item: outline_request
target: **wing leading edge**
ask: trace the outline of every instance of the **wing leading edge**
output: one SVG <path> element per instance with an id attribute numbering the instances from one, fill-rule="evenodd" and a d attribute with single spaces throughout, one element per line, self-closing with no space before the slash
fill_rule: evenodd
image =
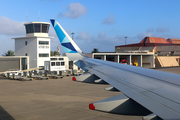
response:
<path id="1" fill-rule="evenodd" d="M 51 20 L 53 26 L 64 50 L 69 58 L 73 60 L 77 60 L 76 65 L 86 71 L 90 70 L 90 73 L 85 75 L 75 77 L 73 80 L 76 81 L 95 83 L 102 83 L 102 81 L 111 85 L 117 90 L 121 91 L 125 96 L 120 96 L 111 98 L 90 104 L 90 108 L 93 109 L 108 112 L 124 114 L 116 111 L 121 111 L 125 108 L 131 109 L 134 105 L 135 111 L 141 111 L 142 107 L 148 110 L 142 115 L 149 115 L 143 118 L 146 119 L 150 119 L 154 118 L 159 119 L 180 119 L 180 93 L 178 92 L 180 89 L 180 80 L 179 82 L 180 75 L 176 74 L 152 70 L 138 67 L 111 62 L 94 59 L 88 58 L 87 56 L 83 55 L 80 49 L 60 25 L 57 21 Z M 114 108 L 110 108 L 109 105 L 111 106 L 114 105 Z M 113 104 L 115 99 L 116 101 L 117 104 Z M 127 115 L 131 113 L 126 112 Z"/>

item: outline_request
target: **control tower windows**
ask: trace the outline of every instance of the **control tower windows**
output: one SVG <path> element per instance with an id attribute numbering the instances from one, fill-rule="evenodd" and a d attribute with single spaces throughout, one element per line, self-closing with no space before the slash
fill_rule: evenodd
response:
<path id="1" fill-rule="evenodd" d="M 35 33 L 39 33 L 40 31 L 40 27 L 41 29 L 40 25 L 42 24 L 34 24 L 34 31 Z"/>
<path id="2" fill-rule="evenodd" d="M 26 25 L 26 33 L 34 33 L 33 26 L 33 24 L 30 24 Z"/>
<path id="3" fill-rule="evenodd" d="M 49 29 L 49 25 L 46 24 L 42 24 L 42 33 L 47 33 Z"/>
<path id="4" fill-rule="evenodd" d="M 31 23 L 29 24 L 25 24 L 26 31 L 27 35 L 29 33 L 48 33 L 49 28 L 49 24 L 39 23 Z"/>

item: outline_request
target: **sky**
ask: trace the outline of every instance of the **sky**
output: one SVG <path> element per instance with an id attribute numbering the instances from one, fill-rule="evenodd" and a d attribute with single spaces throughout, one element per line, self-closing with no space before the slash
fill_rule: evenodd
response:
<path id="1" fill-rule="evenodd" d="M 72 38 L 72 32 L 75 33 L 73 38 L 76 43 L 84 53 L 90 53 L 94 48 L 98 48 L 99 52 L 115 52 L 115 46 L 124 45 L 125 43 L 125 36 L 127 36 L 127 44 L 139 43 L 143 38 L 147 36 L 154 37 L 161 37 L 166 39 L 173 38 L 180 39 L 180 0 L 95 0 L 97 1 L 91 0 L 0 0 L 0 55 L 1 55 L 9 50 L 15 50 L 14 38 L 19 37 L 26 37 L 24 23 L 29 22 L 39 21 L 44 22 L 50 22 L 50 19 L 56 19 Z M 55 32 L 51 25 L 49 31 L 49 36 L 52 36 L 51 43 L 51 51 L 56 51 L 58 46 L 60 46 L 60 43 L 55 33 Z M 63 52 L 62 47 L 60 47 L 61 51 L 61 55 Z M 25 20 L 27 15 L 27 21 Z"/>

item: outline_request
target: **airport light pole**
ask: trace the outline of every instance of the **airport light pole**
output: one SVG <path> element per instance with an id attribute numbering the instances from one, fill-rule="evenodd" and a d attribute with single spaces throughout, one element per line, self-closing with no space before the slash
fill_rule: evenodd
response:
<path id="1" fill-rule="evenodd" d="M 127 36 L 125 36 L 125 44 L 126 46 L 126 42 Z"/>
<path id="2" fill-rule="evenodd" d="M 72 32 L 71 35 L 72 33 L 72 41 L 73 39 L 73 35 L 76 34 Z"/>

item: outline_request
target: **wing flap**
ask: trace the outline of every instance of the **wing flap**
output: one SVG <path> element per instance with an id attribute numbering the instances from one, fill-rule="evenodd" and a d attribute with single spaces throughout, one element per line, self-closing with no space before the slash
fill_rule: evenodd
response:
<path id="1" fill-rule="evenodd" d="M 150 111 L 143 107 L 139 104 L 134 101 L 126 96 L 122 94 L 120 95 L 114 96 L 97 102 L 93 103 L 92 102 L 89 106 L 90 109 L 95 110 L 107 112 L 112 113 L 126 115 L 147 115 L 151 113 Z M 137 110 L 138 107 L 138 112 Z"/>
<path id="2" fill-rule="evenodd" d="M 154 114 L 150 114 L 150 115 L 145 116 L 141 119 L 146 120 L 162 120 L 162 119 L 158 117 L 158 116 Z"/>
<path id="3" fill-rule="evenodd" d="M 95 75 L 90 73 L 87 73 L 79 76 L 76 76 L 72 78 L 74 82 L 75 81 L 88 83 L 95 83 L 95 81 L 101 79 Z"/>
<path id="4" fill-rule="evenodd" d="M 108 84 L 108 83 L 101 79 L 96 80 L 94 82 L 98 84 Z"/>
<path id="5" fill-rule="evenodd" d="M 111 86 L 104 89 L 107 91 L 120 91 L 115 88 L 115 87 Z"/>

